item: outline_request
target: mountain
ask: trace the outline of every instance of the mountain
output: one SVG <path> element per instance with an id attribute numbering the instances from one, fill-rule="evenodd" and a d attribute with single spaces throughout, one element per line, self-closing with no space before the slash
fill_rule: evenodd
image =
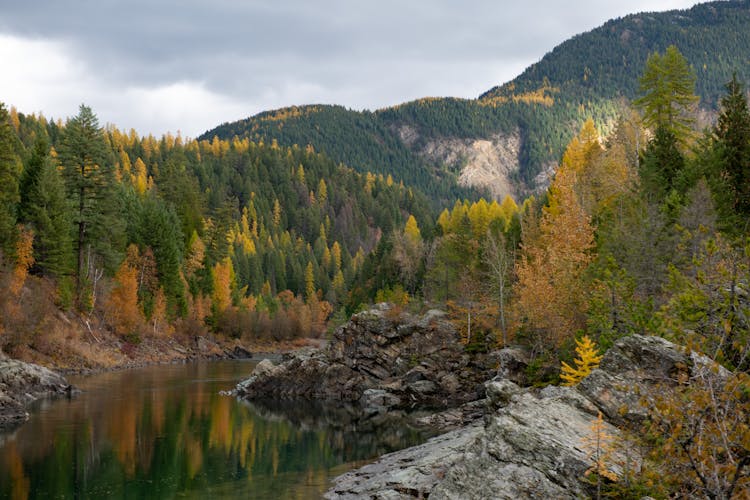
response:
<path id="1" fill-rule="evenodd" d="M 501 199 L 506 193 L 520 196 L 545 186 L 566 144 L 587 117 L 591 117 L 608 133 L 624 103 L 638 96 L 638 79 L 649 54 L 675 44 L 692 65 L 698 78 L 697 90 L 703 111 L 714 112 L 725 84 L 735 70 L 742 81 L 750 81 L 750 2 L 744 0 L 703 3 L 687 10 L 635 14 L 608 21 L 604 25 L 563 42 L 512 81 L 489 90 L 475 99 L 427 98 L 371 112 L 358 112 L 338 106 L 317 105 L 286 108 L 259 114 L 238 122 L 226 123 L 202 135 L 200 139 L 243 137 L 272 140 L 286 146 L 311 144 L 336 160 L 359 170 L 387 174 L 425 192 L 437 205 L 453 198 L 488 194 Z"/>

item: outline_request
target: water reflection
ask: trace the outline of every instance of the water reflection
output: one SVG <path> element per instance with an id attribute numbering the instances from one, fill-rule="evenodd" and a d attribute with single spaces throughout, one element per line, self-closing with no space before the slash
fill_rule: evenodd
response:
<path id="1" fill-rule="evenodd" d="M 245 404 L 217 393 L 232 386 L 252 370 L 250 363 L 234 361 L 148 368 L 140 370 L 110 373 L 72 381 L 86 391 L 77 398 L 42 404 L 29 422 L 11 434 L 0 436 L 0 498 L 164 498 L 179 496 L 189 498 L 314 498 L 327 489 L 329 479 L 352 466 L 356 462 L 423 441 L 425 435 L 393 420 L 364 419 L 354 407 L 268 401 Z"/>

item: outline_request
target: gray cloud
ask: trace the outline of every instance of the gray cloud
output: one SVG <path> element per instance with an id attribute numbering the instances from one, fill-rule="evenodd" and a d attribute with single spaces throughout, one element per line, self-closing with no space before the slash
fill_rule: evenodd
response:
<path id="1" fill-rule="evenodd" d="M 627 4 L 606 0 L 514 2 L 483 0 L 452 1 L 402 0 L 356 1 L 334 0 L 220 1 L 196 0 L 178 1 L 42 0 L 23 2 L 6 2 L 0 15 L 0 35 L 11 36 L 14 40 L 54 42 L 62 57 L 80 66 L 77 71 L 86 73 L 85 81 L 77 89 L 85 101 L 99 100 L 108 121 L 147 132 L 161 133 L 164 126 L 196 134 L 215 125 L 216 110 L 230 113 L 219 121 L 239 118 L 268 108 L 312 102 L 338 103 L 355 108 L 377 108 L 426 95 L 455 95 L 469 98 L 507 80 L 573 34 L 592 29 L 610 18 L 638 11 L 690 7 L 692 0 L 633 1 Z M 166 110 L 160 115 L 184 119 L 187 111 L 192 112 L 189 124 L 172 123 L 157 116 L 147 120 L 142 109 L 138 115 L 128 98 L 158 95 L 177 85 L 194 101 L 181 105 L 187 109 Z M 38 110 L 58 109 L 61 89 L 47 92 L 36 82 L 30 82 L 39 97 L 8 95 L 0 98 L 14 104 L 14 98 Z M 82 79 L 81 73 L 67 75 L 71 80 Z M 161 99 L 152 104 L 159 107 L 171 99 Z M 201 106 L 213 106 L 218 109 L 201 111 Z M 69 98 L 77 97 L 75 84 Z M 14 88 L 24 89 L 20 81 Z M 53 97 L 59 102 L 46 102 Z"/>

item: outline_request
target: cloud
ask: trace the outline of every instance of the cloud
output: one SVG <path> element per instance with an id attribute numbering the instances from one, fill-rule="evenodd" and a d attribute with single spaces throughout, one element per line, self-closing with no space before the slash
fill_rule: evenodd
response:
<path id="1" fill-rule="evenodd" d="M 374 109 L 428 95 L 472 97 L 510 79 L 571 35 L 596 27 L 608 19 L 635 11 L 688 7 L 693 0 L 634 1 L 629 3 L 601 0 L 583 0 L 572 5 L 556 0 L 525 2 L 494 0 L 411 0 L 387 0 L 352 2 L 345 0 L 301 0 L 267 1 L 193 0 L 143 1 L 37 0 L 33 2 L 7 2 L 0 17 L 0 56 L 9 70 L 0 74 L 0 98 L 25 112 L 42 111 L 48 116 L 74 115 L 81 101 L 91 105 L 102 121 L 156 135 L 168 130 L 194 136 L 217 124 L 281 106 L 311 103 L 335 103 L 358 109 Z"/>

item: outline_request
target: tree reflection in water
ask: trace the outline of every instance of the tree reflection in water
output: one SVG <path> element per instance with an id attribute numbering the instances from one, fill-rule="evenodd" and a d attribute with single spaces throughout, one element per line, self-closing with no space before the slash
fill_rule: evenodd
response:
<path id="1" fill-rule="evenodd" d="M 252 370 L 252 363 L 237 361 L 163 366 L 102 374 L 73 381 L 85 391 L 75 399 L 43 402 L 27 424 L 8 435 L 0 435 L 0 498 L 93 498 L 110 497 L 131 498 L 200 497 L 315 498 L 327 489 L 329 479 L 361 461 L 424 441 L 426 433 L 411 428 L 399 417 L 364 418 L 355 407 L 339 404 L 267 401 L 248 403 L 218 394 L 220 390 L 228 389 Z"/>

